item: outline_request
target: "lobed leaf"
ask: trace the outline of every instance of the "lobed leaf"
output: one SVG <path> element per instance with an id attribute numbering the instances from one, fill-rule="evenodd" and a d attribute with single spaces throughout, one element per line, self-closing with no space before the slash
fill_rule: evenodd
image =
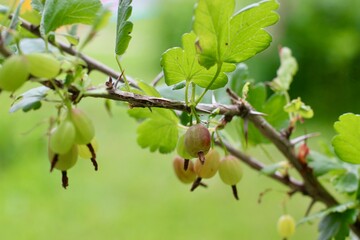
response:
<path id="1" fill-rule="evenodd" d="M 137 130 L 138 136 L 137 141 L 139 145 L 143 148 L 149 148 L 152 153 L 157 150 L 161 153 L 169 153 L 173 151 L 176 147 L 177 142 L 178 138 L 178 125 L 179 121 L 177 117 L 173 111 L 164 109 L 153 109 L 148 119 L 147 119 L 140 124 Z"/>
<path id="2" fill-rule="evenodd" d="M 85 1 L 81 0 L 69 0 L 65 1 L 61 0 L 46 0 L 43 9 L 42 17 L 40 26 L 40 30 L 43 35 L 46 35 L 60 27 L 65 25 L 77 23 L 92 24 L 96 15 L 98 11 L 101 7 L 101 2 L 98 0 L 89 0 Z"/>
<path id="3" fill-rule="evenodd" d="M 115 54 L 119 55 L 123 55 L 128 47 L 131 37 L 130 35 L 132 31 L 133 27 L 133 23 L 129 21 L 127 21 L 131 15 L 132 11 L 132 7 L 131 4 L 132 0 L 120 0 L 119 3 L 118 8 L 116 36 Z"/>
<path id="4" fill-rule="evenodd" d="M 334 127 L 338 134 L 332 140 L 332 144 L 334 148 L 335 152 L 341 160 L 347 162 L 356 164 L 360 164 L 360 140 L 359 142 L 360 136 L 360 115 L 356 115 L 352 113 L 347 113 L 339 116 L 339 121 L 335 122 Z"/>
<path id="5" fill-rule="evenodd" d="M 170 86 L 185 81 L 191 81 L 203 88 L 207 87 L 213 78 L 218 68 L 214 66 L 209 69 L 205 68 L 199 64 L 195 46 L 196 36 L 193 32 L 182 35 L 184 36 L 182 38 L 183 49 L 178 47 L 172 48 L 166 51 L 163 55 L 161 60 L 161 64 L 163 68 L 165 80 L 166 84 Z M 222 72 L 215 81 L 212 85 L 210 89 L 215 89 L 220 88 L 225 86 L 228 80 L 227 75 L 223 72 L 230 72 L 235 69 L 235 65 L 231 64 L 223 64 L 221 71 Z"/>
<path id="6" fill-rule="evenodd" d="M 232 16 L 235 6 L 235 0 L 200 0 L 195 10 L 194 24 L 193 28 L 199 39 L 199 47 L 200 55 L 199 60 L 202 65 L 208 68 L 219 62 L 236 63 L 242 62 L 248 59 L 267 48 L 272 40 L 271 36 L 262 28 L 275 24 L 279 18 L 278 14 L 274 12 L 280 5 L 274 0 L 264 1 L 251 5 Z"/>

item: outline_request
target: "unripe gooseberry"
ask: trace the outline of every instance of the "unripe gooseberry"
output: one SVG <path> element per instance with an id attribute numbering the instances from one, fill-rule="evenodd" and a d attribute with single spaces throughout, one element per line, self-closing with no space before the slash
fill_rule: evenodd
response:
<path id="1" fill-rule="evenodd" d="M 291 215 L 285 214 L 287 215 L 282 215 L 279 219 L 277 223 L 277 229 L 279 234 L 282 238 L 286 239 L 292 236 L 295 232 L 296 224 L 294 219 Z"/>
<path id="2" fill-rule="evenodd" d="M 68 170 L 69 169 L 74 166 L 77 161 L 78 155 L 78 150 L 76 145 L 73 145 L 69 151 L 64 154 L 57 154 L 55 153 L 49 148 L 48 154 L 49 158 L 49 160 L 52 166 L 50 167 L 53 167 L 59 170 L 64 171 Z"/>
<path id="3" fill-rule="evenodd" d="M 27 59 L 24 56 L 20 55 L 12 55 L 12 56 L 5 60 L 0 70 L 0 89 L 7 91 L 13 92 L 19 88 L 25 83 L 29 76 L 28 65 Z"/>
<path id="4" fill-rule="evenodd" d="M 80 109 L 74 108 L 70 110 L 71 118 L 76 130 L 75 142 L 78 144 L 86 144 L 90 143 L 92 139 L 93 139 L 95 134 L 95 130 L 90 118 L 82 111 Z"/>
<path id="5" fill-rule="evenodd" d="M 60 63 L 56 58 L 49 54 L 45 53 L 33 53 L 26 55 L 26 57 L 29 63 L 29 68 L 30 74 L 36 77 L 49 78 L 53 78 L 57 76 L 59 74 L 60 70 Z"/>
<path id="6" fill-rule="evenodd" d="M 199 157 L 202 163 L 204 162 L 204 155 L 209 151 L 211 143 L 211 136 L 209 131 L 206 127 L 201 124 L 197 124 L 190 127 L 185 134 L 185 148 L 189 155 L 193 157 Z"/>
<path id="7" fill-rule="evenodd" d="M 180 181 L 186 184 L 191 183 L 196 179 L 196 175 L 194 171 L 194 165 L 190 160 L 187 170 L 184 170 L 184 159 L 178 156 L 176 156 L 173 161 L 173 165 L 174 169 L 176 175 Z"/>
<path id="8" fill-rule="evenodd" d="M 183 135 L 179 137 L 177 145 L 177 152 L 179 156 L 185 159 L 189 159 L 193 158 L 187 151 L 185 148 L 185 134 L 183 134 Z"/>
<path id="9" fill-rule="evenodd" d="M 50 136 L 49 145 L 50 148 L 54 153 L 63 154 L 67 153 L 72 147 L 74 145 L 76 132 L 75 134 L 75 128 L 73 124 L 69 119 L 64 119 L 66 120 L 62 121 L 58 127 L 54 129 L 54 130 Z"/>
<path id="10" fill-rule="evenodd" d="M 195 161 L 194 168 L 196 174 L 201 178 L 210 178 L 214 176 L 218 170 L 219 169 L 220 161 L 220 155 L 217 150 L 213 149 L 211 149 L 205 156 L 205 161 L 203 165 L 199 159 L 198 159 Z"/>
<path id="11" fill-rule="evenodd" d="M 235 157 L 231 155 L 227 155 L 221 160 L 219 168 L 219 175 L 222 181 L 226 184 L 231 186 L 235 185 L 242 179 L 243 173 L 242 167 L 240 161 Z"/>

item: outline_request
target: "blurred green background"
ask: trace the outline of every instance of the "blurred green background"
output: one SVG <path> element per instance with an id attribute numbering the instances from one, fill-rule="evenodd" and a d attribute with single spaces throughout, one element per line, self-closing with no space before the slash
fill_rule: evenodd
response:
<path id="1" fill-rule="evenodd" d="M 89 239 L 246 239 L 280 239 L 276 232 L 276 221 L 283 212 L 283 202 L 287 201 L 287 211 L 297 219 L 301 219 L 311 199 L 296 194 L 290 201 L 285 198 L 285 187 L 245 167 L 245 176 L 238 186 L 240 201 L 234 201 L 229 187 L 220 182 L 219 177 L 206 181 L 211 187 L 190 193 L 189 187 L 180 183 L 173 174 L 172 161 L 174 154 L 162 155 L 140 148 L 136 143 L 136 122 L 128 117 L 124 105 L 113 106 L 113 118 L 108 116 L 104 108 L 104 101 L 97 99 L 85 99 L 79 104 L 92 118 L 95 124 L 100 148 L 98 153 L 99 171 L 94 172 L 90 161 L 80 159 L 76 166 L 69 171 L 70 186 L 66 191 L 61 188 L 60 172 L 49 173 L 49 163 L 47 159 L 46 133 L 48 118 L 56 114 L 52 104 L 44 104 L 42 110 L 26 114 L 19 112 L 9 115 L 8 110 L 12 102 L 7 93 L 2 93 L 0 100 L 0 239 Z M 304 102 L 312 106 L 315 112 L 315 118 L 306 124 L 307 131 L 321 131 L 324 136 L 332 136 L 331 126 L 340 114 L 349 111 L 359 113 L 360 99 L 356 94 L 360 88 L 360 17 L 357 13 L 360 2 L 356 0 L 280 1 L 280 23 L 269 29 L 273 36 L 273 43 L 270 48 L 248 61 L 251 76 L 258 81 L 271 81 L 275 76 L 279 63 L 277 51 L 279 46 L 289 46 L 299 63 L 299 70 L 290 93 L 292 97 L 301 96 Z M 155 1 L 134 1 L 134 12 L 132 20 L 135 24 L 132 42 L 123 59 L 127 74 L 149 82 L 160 72 L 159 58 L 167 48 L 180 45 L 181 35 L 191 29 L 191 21 L 195 0 L 159 0 Z M 107 29 L 103 30 L 86 50 L 88 54 L 116 69 L 116 64 L 113 57 L 115 26 L 113 22 Z M 311 225 L 300 225 L 293 239 L 316 239 L 317 222 Z M 265 162 L 270 162 L 261 150 L 256 149 L 248 151 Z M 94 73 L 93 78 L 96 84 L 104 83 L 106 76 Z M 262 203 L 258 203 L 259 194 L 270 187 L 273 191 L 264 196 Z M 272 147 L 267 147 L 273 159 L 283 159 Z M 238 9 L 254 1 L 238 1 Z M 317 140 L 310 140 L 310 146 L 317 148 Z M 322 208 L 319 203 L 314 211 Z"/>

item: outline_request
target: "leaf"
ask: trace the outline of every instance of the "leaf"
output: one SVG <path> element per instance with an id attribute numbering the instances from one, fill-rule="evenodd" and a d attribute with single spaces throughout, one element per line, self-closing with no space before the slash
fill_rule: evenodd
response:
<path id="1" fill-rule="evenodd" d="M 312 118 L 314 114 L 314 113 L 311 107 L 302 102 L 300 97 L 298 97 L 298 98 L 291 101 L 291 102 L 284 106 L 284 111 L 290 113 L 300 116 L 304 118 Z"/>
<path id="2" fill-rule="evenodd" d="M 162 55 L 161 64 L 163 68 L 165 80 L 166 84 L 170 86 L 179 83 L 183 81 L 192 81 L 201 87 L 206 88 L 209 84 L 213 78 L 217 70 L 216 65 L 209 69 L 205 68 L 198 63 L 197 55 L 195 47 L 196 35 L 192 32 L 183 35 L 182 39 L 183 49 L 178 47 L 172 48 L 168 50 Z M 220 88 L 225 86 L 228 80 L 227 75 L 223 72 L 230 72 L 235 70 L 235 65 L 231 64 L 223 64 L 221 71 L 222 72 L 209 89 L 215 89 Z"/>
<path id="3" fill-rule="evenodd" d="M 89 0 L 85 1 L 81 0 L 66 0 L 68 1 L 60 0 L 46 0 L 44 7 L 40 26 L 40 30 L 43 35 L 46 35 L 55 30 L 61 26 L 77 23 L 88 24 L 92 24 L 97 13 L 101 6 L 100 0 Z"/>
<path id="4" fill-rule="evenodd" d="M 249 91 L 248 101 L 252 104 L 254 100 L 257 106 L 256 110 L 262 112 L 266 114 L 265 118 L 273 127 L 279 130 L 287 126 L 288 120 L 288 115 L 283 111 L 283 107 L 286 103 L 286 98 L 284 94 L 273 94 L 265 103 L 260 101 L 265 99 L 266 94 L 263 90 L 265 89 L 259 85 L 257 95 L 252 95 L 252 90 Z M 248 145 L 255 145 L 263 143 L 269 143 L 269 140 L 263 136 L 255 126 L 251 123 L 249 123 L 248 128 Z M 240 124 L 241 130 L 244 134 L 243 123 L 242 119 Z M 259 99 L 258 99 L 254 96 L 259 96 Z M 244 141 L 244 138 L 241 140 Z"/>
<path id="5" fill-rule="evenodd" d="M 347 172 L 339 177 L 336 181 L 335 183 L 335 187 L 339 192 L 352 194 L 353 193 L 358 189 L 358 186 L 359 180 L 357 175 L 351 172 Z"/>
<path id="6" fill-rule="evenodd" d="M 152 86 L 150 85 L 145 82 L 141 81 L 139 81 L 138 84 L 139 87 L 146 95 L 156 97 L 161 97 L 160 93 Z"/>
<path id="7" fill-rule="evenodd" d="M 270 86 L 275 92 L 279 92 L 288 91 L 293 80 L 293 78 L 296 73 L 298 69 L 298 65 L 296 60 L 292 55 L 292 53 L 290 49 L 286 47 L 282 47 L 280 51 L 280 60 L 281 64 L 278 70 L 277 71 L 277 77 L 270 82 Z"/>
<path id="8" fill-rule="evenodd" d="M 216 63 L 219 62 L 222 57 L 223 51 L 225 49 L 221 46 L 228 42 L 229 26 L 230 18 L 234 11 L 235 5 L 235 0 L 199 0 L 199 1 L 195 10 L 193 28 L 196 34 L 199 38 L 199 43 L 201 50 L 200 63 L 208 69 Z"/>
<path id="9" fill-rule="evenodd" d="M 268 47 L 271 41 L 271 36 L 262 28 L 275 24 L 279 19 L 278 14 L 272 11 L 278 9 L 278 4 L 275 0 L 264 1 L 248 6 L 232 16 L 235 6 L 235 0 L 200 0 L 195 10 L 195 17 L 193 29 L 199 38 L 200 63 L 207 68 L 209 68 L 218 62 L 237 63 L 242 62 L 262 51 Z"/>
<path id="10" fill-rule="evenodd" d="M 179 121 L 177 117 L 174 112 L 169 110 L 163 109 L 153 109 L 153 111 L 145 121 L 140 124 L 137 130 L 138 136 L 137 141 L 139 145 L 143 148 L 150 148 L 150 151 L 153 152 L 157 150 L 161 153 L 168 153 L 172 152 L 175 148 L 177 143 L 178 137 L 178 125 Z"/>
<path id="11" fill-rule="evenodd" d="M 17 6 L 13 14 L 12 13 L 12 17 L 8 31 L 5 31 L 4 38 L 3 42 L 4 40 L 5 45 L 7 45 L 11 42 L 13 38 L 13 34 L 11 34 L 12 30 L 14 30 L 17 28 L 19 21 L 19 16 L 22 5 L 24 1 L 25 0 L 21 0 Z"/>
<path id="12" fill-rule="evenodd" d="M 349 225 L 355 221 L 357 213 L 357 211 L 353 209 L 349 209 L 342 213 L 336 212 L 331 213 L 324 217 L 319 224 L 319 230 L 320 234 L 318 239 L 321 240 L 329 240 L 334 238 L 337 240 L 345 240 L 348 235 L 349 237 Z"/>
<path id="13" fill-rule="evenodd" d="M 133 23 L 129 21 L 127 21 L 131 15 L 132 11 L 132 7 L 131 4 L 132 0 L 120 0 L 119 2 L 117 16 L 116 42 L 115 49 L 115 53 L 118 55 L 123 55 L 128 47 L 131 37 L 130 35 L 132 31 L 133 27 Z"/>
<path id="14" fill-rule="evenodd" d="M 241 63 L 237 65 L 235 71 L 229 74 L 229 81 L 231 90 L 233 90 L 239 97 L 242 93 L 242 90 L 244 85 L 246 81 L 249 77 L 249 72 L 247 64 Z"/>
<path id="15" fill-rule="evenodd" d="M 325 217 L 327 215 L 331 213 L 342 213 L 349 209 L 353 209 L 357 207 L 358 207 L 359 204 L 358 201 L 351 201 L 337 205 L 333 207 L 328 208 L 314 214 L 305 217 L 298 222 L 298 225 L 305 223 L 310 222 L 316 219 Z"/>
<path id="16" fill-rule="evenodd" d="M 35 10 L 41 13 L 43 11 L 44 7 L 44 1 L 40 0 L 31 0 L 31 7 Z"/>
<path id="17" fill-rule="evenodd" d="M 24 113 L 32 109 L 36 110 L 37 109 L 41 107 L 41 100 L 45 97 L 47 92 L 49 88 L 42 86 L 41 87 L 33 88 L 19 96 L 15 101 L 19 101 L 15 104 L 15 102 L 10 109 L 11 113 L 16 111 L 20 109 L 23 109 Z"/>
<path id="18" fill-rule="evenodd" d="M 316 177 L 322 176 L 332 171 L 346 171 L 346 170 L 336 159 L 327 157 L 328 156 L 319 153 L 312 150 L 308 156 L 308 162 L 309 166 L 313 169 L 313 172 Z"/>
<path id="19" fill-rule="evenodd" d="M 340 116 L 338 121 L 334 123 L 334 127 L 338 134 L 332 140 L 332 144 L 334 148 L 335 152 L 339 158 L 343 161 L 356 164 L 360 163 L 360 115 L 356 115 L 352 113 L 347 113 Z"/>
<path id="20" fill-rule="evenodd" d="M 261 169 L 261 172 L 267 175 L 271 175 L 276 174 L 274 173 L 280 169 L 284 168 L 284 165 L 287 163 L 285 162 L 279 162 L 269 165 L 266 166 Z"/>

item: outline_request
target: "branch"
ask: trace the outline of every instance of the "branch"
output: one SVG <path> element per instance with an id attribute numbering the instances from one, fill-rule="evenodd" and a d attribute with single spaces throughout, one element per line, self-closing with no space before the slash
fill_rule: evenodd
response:
<path id="1" fill-rule="evenodd" d="M 104 64 L 84 54 L 79 52 L 72 47 L 74 46 L 64 44 L 64 43 L 52 41 L 48 40 L 50 41 L 48 42 L 57 47 L 62 51 L 70 55 L 79 57 L 80 58 L 86 63 L 89 70 L 89 71 L 94 70 L 96 70 L 103 73 L 116 79 L 120 76 L 120 73 L 116 71 Z M 30 23 L 23 19 L 20 19 L 21 24 L 19 25 L 23 28 L 27 30 L 38 37 L 44 39 L 39 30 L 39 26 L 36 26 Z M 127 75 L 127 79 L 131 86 L 136 87 L 137 87 L 137 84 L 135 80 L 128 76 Z M 13 17 L 12 13 L 9 17 L 11 20 Z M 123 79 L 120 80 L 123 82 Z"/>

